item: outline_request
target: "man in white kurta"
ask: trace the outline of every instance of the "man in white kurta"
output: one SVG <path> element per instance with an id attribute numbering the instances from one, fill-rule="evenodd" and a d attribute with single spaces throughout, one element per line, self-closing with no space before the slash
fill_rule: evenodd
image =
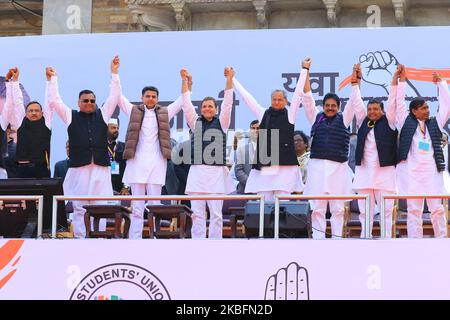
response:
<path id="1" fill-rule="evenodd" d="M 423 112 L 427 115 L 421 118 L 414 116 L 419 123 L 412 139 L 411 145 L 406 160 L 401 161 L 397 166 L 397 181 L 400 195 L 409 194 L 445 194 L 443 171 L 438 171 L 433 148 L 430 133 L 425 122 L 429 118 L 429 110 L 425 101 L 423 105 L 418 108 L 419 112 Z M 424 199 L 407 199 L 408 212 L 407 217 L 407 227 L 408 237 L 417 238 L 423 238 L 423 233 L 422 220 Z M 439 91 L 439 108 L 435 118 L 441 132 L 450 116 L 450 95 L 447 83 L 443 81 L 436 75 L 433 80 L 437 84 Z M 447 224 L 443 206 L 440 199 L 427 199 L 428 207 L 431 213 L 430 217 L 433 227 L 435 237 L 446 237 L 447 233 Z M 410 113 L 406 108 L 405 102 L 405 94 L 406 82 L 401 81 L 398 86 L 398 103 L 397 107 L 399 127 L 403 130 L 405 122 Z"/>
<path id="2" fill-rule="evenodd" d="M 205 150 L 200 150 L 202 155 L 201 164 L 194 164 L 197 160 L 194 155 L 194 163 L 191 164 L 187 180 L 185 193 L 191 195 L 226 194 L 233 192 L 235 188 L 228 170 L 226 163 L 221 163 L 225 159 L 224 154 L 217 162 L 207 151 L 215 149 L 215 155 L 220 156 L 223 145 L 223 137 L 226 133 L 230 125 L 233 102 L 233 88 L 232 79 L 234 72 L 228 68 L 224 71 L 227 78 L 227 84 L 224 93 L 224 99 L 221 105 L 220 115 L 216 117 L 217 108 L 215 100 L 209 98 L 205 98 L 202 103 L 201 110 L 201 116 L 198 115 L 191 101 L 190 93 L 187 89 L 186 82 L 189 75 L 186 70 L 182 70 L 183 85 L 182 89 L 183 105 L 183 110 L 188 125 L 193 132 L 194 148 L 202 148 L 203 141 L 197 141 L 194 139 L 202 139 L 208 142 L 213 136 L 214 139 Z M 193 239 L 202 239 L 206 238 L 206 204 L 208 204 L 210 215 L 209 232 L 208 234 L 209 238 L 218 239 L 222 238 L 223 228 L 222 210 L 223 200 L 191 200 L 192 216 L 192 226 L 191 233 Z M 215 129 L 206 130 L 204 134 L 201 133 L 202 128 L 197 128 L 197 124 L 214 121 L 219 122 L 222 132 L 208 132 Z M 211 165 L 205 164 L 205 159 L 209 157 L 211 161 Z M 215 134 L 221 135 L 216 137 Z"/>
<path id="3" fill-rule="evenodd" d="M 253 168 L 250 172 L 245 188 L 245 193 L 252 193 L 263 194 L 266 201 L 274 201 L 274 195 L 289 194 L 293 192 L 302 192 L 304 186 L 302 180 L 301 173 L 297 165 L 271 165 L 269 166 L 264 166 L 259 170 Z M 302 98 L 302 93 L 306 79 L 307 73 L 311 60 L 306 60 L 301 64 L 308 67 L 302 68 L 294 93 L 290 108 L 288 110 L 288 120 L 290 124 L 295 125 L 298 110 L 300 106 Z M 261 122 L 267 109 L 262 107 L 256 100 L 240 83 L 235 77 L 233 81 L 235 89 L 239 95 L 250 109 L 258 121 Z M 287 101 L 284 91 L 280 90 L 275 90 L 272 94 L 272 107 L 276 104 L 280 104 L 277 108 L 283 109 L 287 106 Z M 261 151 L 256 150 L 259 154 L 261 157 Z"/>
<path id="4" fill-rule="evenodd" d="M 347 161 L 341 162 L 310 157 L 307 170 L 308 174 L 308 178 L 304 192 L 305 195 L 330 195 L 349 194 L 351 191 L 351 183 L 352 171 L 348 165 Z M 312 219 L 313 239 L 325 239 L 326 221 L 327 200 L 314 200 L 310 202 L 313 208 L 311 219 Z M 344 200 L 329 200 L 330 210 L 332 215 L 330 220 L 331 224 L 332 238 L 342 237 L 344 215 Z M 308 77 L 303 98 L 303 104 L 307 120 L 311 125 L 315 124 L 317 116 L 321 111 L 317 108 L 311 91 Z M 353 120 L 354 114 L 352 108 L 345 108 L 342 114 L 343 127 L 347 128 Z M 335 108 L 339 108 L 339 101 L 330 98 L 323 102 L 327 104 L 330 99 Z M 314 140 L 311 147 L 311 155 L 313 154 Z M 327 122 L 324 112 L 322 120 Z"/>
<path id="5" fill-rule="evenodd" d="M 355 114 L 358 128 L 363 124 L 367 126 L 372 126 L 365 139 L 361 164 L 356 166 L 353 184 L 353 189 L 360 194 L 370 194 L 369 212 L 370 218 L 370 235 L 372 235 L 373 222 L 376 203 L 381 208 L 381 194 L 396 194 L 396 188 L 395 165 L 381 166 L 375 136 L 375 126 L 384 114 L 380 103 L 374 102 L 369 102 L 367 109 L 372 108 L 379 118 L 374 120 L 367 116 L 367 112 L 362 99 L 359 86 L 360 80 L 355 80 L 357 82 L 352 82 L 352 94 L 345 108 L 352 108 Z M 396 98 L 399 73 L 400 69 L 398 68 L 394 75 L 388 99 L 388 108 L 385 115 L 390 129 L 395 133 L 396 127 Z M 392 237 L 392 212 L 394 200 L 385 200 L 385 223 L 386 237 Z M 358 200 L 359 208 L 360 212 L 359 219 L 361 223 L 361 238 L 365 238 L 365 233 L 366 205 L 365 200 Z M 390 142 L 397 143 L 396 134 L 392 141 L 385 141 L 386 146 Z M 367 119 L 370 121 L 363 122 Z M 396 149 L 392 152 L 396 153 Z M 358 68 L 358 75 L 360 71 Z M 360 79 L 360 77 L 355 78 Z"/>
<path id="6" fill-rule="evenodd" d="M 131 187 L 132 195 L 137 196 L 152 195 L 156 196 L 161 195 L 161 188 L 165 184 L 167 165 L 167 159 L 164 158 L 161 150 L 159 138 L 159 131 L 156 112 L 154 108 L 158 101 L 158 93 L 151 90 L 147 90 L 143 94 L 142 98 L 145 106 L 145 111 L 144 116 L 140 130 L 136 151 L 133 158 L 127 160 L 126 166 L 123 178 L 123 182 Z M 138 201 L 132 201 L 132 214 L 130 218 L 131 221 L 129 233 L 129 238 L 134 239 L 141 239 L 143 230 L 145 201 Z M 121 92 L 120 97 L 119 105 L 122 110 L 129 118 L 134 107 Z M 177 100 L 167 106 L 169 122 L 181 109 L 181 95 Z M 152 100 L 148 102 L 144 100 L 145 95 L 152 95 Z M 152 205 L 160 204 L 160 201 L 155 200 L 146 202 Z"/>
<path id="7" fill-rule="evenodd" d="M 67 172 L 64 182 L 63 187 L 65 195 L 74 196 L 113 196 L 113 191 L 111 181 L 111 176 L 110 167 L 97 165 L 93 159 L 90 164 L 79 167 L 70 167 Z M 68 128 L 72 121 L 72 109 L 66 106 L 59 95 L 58 84 L 56 73 L 52 68 L 47 68 L 47 75 L 51 77 L 48 86 L 48 92 L 49 106 L 56 112 Z M 117 105 L 120 93 L 119 82 L 117 71 L 119 62 L 117 56 L 111 64 L 111 69 L 112 75 L 110 85 L 110 93 L 101 110 L 101 115 L 106 126 L 114 111 Z M 86 234 L 84 219 L 85 210 L 82 205 L 103 203 L 98 201 L 73 201 L 74 212 L 72 221 L 75 238 L 84 238 Z M 93 104 L 95 109 L 95 96 L 92 94 L 80 96 L 79 103 L 80 111 L 89 104 Z M 85 96 L 90 96 L 90 99 L 81 99 Z M 91 100 L 85 103 L 84 100 Z"/>

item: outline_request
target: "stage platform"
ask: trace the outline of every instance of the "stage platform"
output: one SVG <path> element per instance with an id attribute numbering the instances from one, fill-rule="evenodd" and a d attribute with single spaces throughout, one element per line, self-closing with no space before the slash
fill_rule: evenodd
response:
<path id="1" fill-rule="evenodd" d="M 273 299 L 311 300 L 320 299 L 450 299 L 450 239 L 402 239 L 380 240 L 344 239 L 336 240 L 286 239 L 270 239 L 176 240 L 108 240 L 98 239 L 10 240 L 2 239 L 0 243 L 0 299 L 57 299 L 64 300 L 151 299 L 155 300 L 172 299 L 268 300 Z"/>

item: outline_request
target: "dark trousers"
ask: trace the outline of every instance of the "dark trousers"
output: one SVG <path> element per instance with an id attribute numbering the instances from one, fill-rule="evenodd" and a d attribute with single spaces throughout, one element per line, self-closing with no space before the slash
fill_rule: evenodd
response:
<path id="1" fill-rule="evenodd" d="M 49 178 L 50 176 L 50 171 L 44 163 L 32 163 L 20 164 L 19 162 L 18 167 L 18 177 L 21 178 Z"/>

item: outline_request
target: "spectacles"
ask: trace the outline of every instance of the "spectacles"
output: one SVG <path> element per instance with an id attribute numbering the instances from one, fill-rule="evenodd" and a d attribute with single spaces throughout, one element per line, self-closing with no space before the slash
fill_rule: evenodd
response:
<path id="1" fill-rule="evenodd" d="M 93 103 L 94 103 L 97 101 L 94 99 L 84 99 L 80 101 L 83 103 L 90 103 L 88 102 Z"/>

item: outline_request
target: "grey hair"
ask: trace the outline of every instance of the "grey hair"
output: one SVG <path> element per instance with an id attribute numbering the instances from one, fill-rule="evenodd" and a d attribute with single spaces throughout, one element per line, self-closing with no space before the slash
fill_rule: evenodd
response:
<path id="1" fill-rule="evenodd" d="M 281 92 L 283 95 L 284 99 L 287 99 L 287 94 L 285 90 L 281 89 L 276 89 L 272 91 L 271 95 L 271 99 L 272 99 L 274 94 L 277 93 Z"/>

